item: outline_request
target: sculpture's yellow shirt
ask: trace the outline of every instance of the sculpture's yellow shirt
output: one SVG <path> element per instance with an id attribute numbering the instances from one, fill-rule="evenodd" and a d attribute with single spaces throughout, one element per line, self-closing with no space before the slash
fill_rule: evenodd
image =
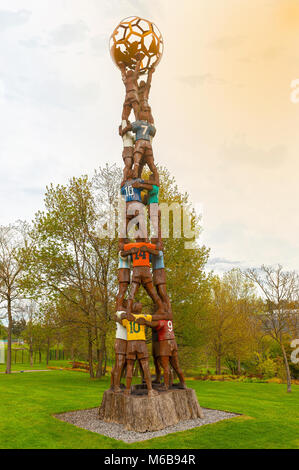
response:
<path id="1" fill-rule="evenodd" d="M 145 325 L 141 325 L 135 322 L 124 319 L 122 322 L 123 326 L 126 327 L 127 333 L 127 341 L 140 340 L 144 340 L 146 339 L 145 334 Z M 133 314 L 136 319 L 141 318 L 145 318 L 145 320 L 150 322 L 152 320 L 152 316 L 150 315 L 145 315 L 141 314 L 137 315 Z"/>

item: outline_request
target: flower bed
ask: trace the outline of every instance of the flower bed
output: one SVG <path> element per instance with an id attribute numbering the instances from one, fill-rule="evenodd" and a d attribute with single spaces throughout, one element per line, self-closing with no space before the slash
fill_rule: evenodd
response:
<path id="1" fill-rule="evenodd" d="M 206 375 L 202 374 L 195 377 L 194 376 L 194 380 L 213 381 L 232 381 L 248 383 L 276 383 L 281 384 L 286 382 L 281 379 L 277 377 L 268 379 L 263 377 L 263 375 L 231 375 L 227 374 L 217 375 Z M 292 385 L 299 385 L 299 380 L 292 379 Z M 190 378 L 187 379 L 190 380 Z"/>

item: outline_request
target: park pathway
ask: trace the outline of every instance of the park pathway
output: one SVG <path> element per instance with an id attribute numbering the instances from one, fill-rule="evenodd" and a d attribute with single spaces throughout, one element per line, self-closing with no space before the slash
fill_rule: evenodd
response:
<path id="1" fill-rule="evenodd" d="M 16 371 L 11 371 L 12 374 L 18 373 L 22 373 L 37 372 L 50 372 L 54 370 L 48 369 L 44 370 L 32 370 Z M 6 374 L 5 371 L 1 371 L 0 374 Z"/>

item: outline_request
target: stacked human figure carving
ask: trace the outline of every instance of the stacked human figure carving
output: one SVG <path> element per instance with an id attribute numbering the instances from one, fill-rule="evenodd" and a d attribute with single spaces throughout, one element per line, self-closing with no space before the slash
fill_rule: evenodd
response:
<path id="1" fill-rule="evenodd" d="M 126 212 L 124 224 L 126 233 L 119 237 L 119 272 L 118 276 L 119 288 L 116 300 L 116 310 L 115 319 L 117 326 L 115 344 L 115 364 L 111 374 L 111 389 L 116 393 L 122 393 L 121 376 L 126 368 L 126 385 L 124 393 L 130 395 L 134 365 L 137 359 L 142 370 L 142 374 L 147 386 L 149 397 L 158 394 L 157 390 L 153 389 L 149 365 L 149 355 L 146 343 L 145 328 L 152 327 L 153 354 L 156 371 L 156 378 L 154 383 L 159 384 L 161 390 L 168 390 L 172 384 L 170 364 L 180 379 L 179 387 L 185 388 L 184 378 L 178 362 L 178 350 L 173 328 L 173 314 L 166 286 L 166 276 L 164 262 L 164 250 L 161 233 L 161 217 L 159 211 L 159 175 L 154 160 L 152 141 L 156 131 L 149 101 L 149 95 L 154 67 L 148 71 L 147 81 L 139 81 L 139 73 L 142 56 L 139 52 L 135 54 L 135 69 L 129 70 L 124 63 L 118 63 L 126 91 L 119 133 L 123 140 L 123 155 L 124 167 L 120 193 L 125 202 Z M 141 284 L 153 301 L 153 314 L 142 314 L 143 305 L 135 299 Z M 146 165 L 151 172 L 148 180 L 142 179 L 143 170 Z M 151 229 L 149 236 L 147 230 L 147 216 L 149 217 Z M 161 368 L 164 373 L 164 385 L 160 384 Z M 135 121 L 131 123 L 128 119 L 133 111 Z"/>

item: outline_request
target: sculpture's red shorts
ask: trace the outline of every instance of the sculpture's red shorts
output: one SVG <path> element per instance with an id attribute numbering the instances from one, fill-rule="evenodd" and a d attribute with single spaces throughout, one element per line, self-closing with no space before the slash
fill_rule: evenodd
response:
<path id="1" fill-rule="evenodd" d="M 159 356 L 173 356 L 177 355 L 178 351 L 176 340 L 172 339 L 170 340 L 164 340 L 159 342 Z"/>

